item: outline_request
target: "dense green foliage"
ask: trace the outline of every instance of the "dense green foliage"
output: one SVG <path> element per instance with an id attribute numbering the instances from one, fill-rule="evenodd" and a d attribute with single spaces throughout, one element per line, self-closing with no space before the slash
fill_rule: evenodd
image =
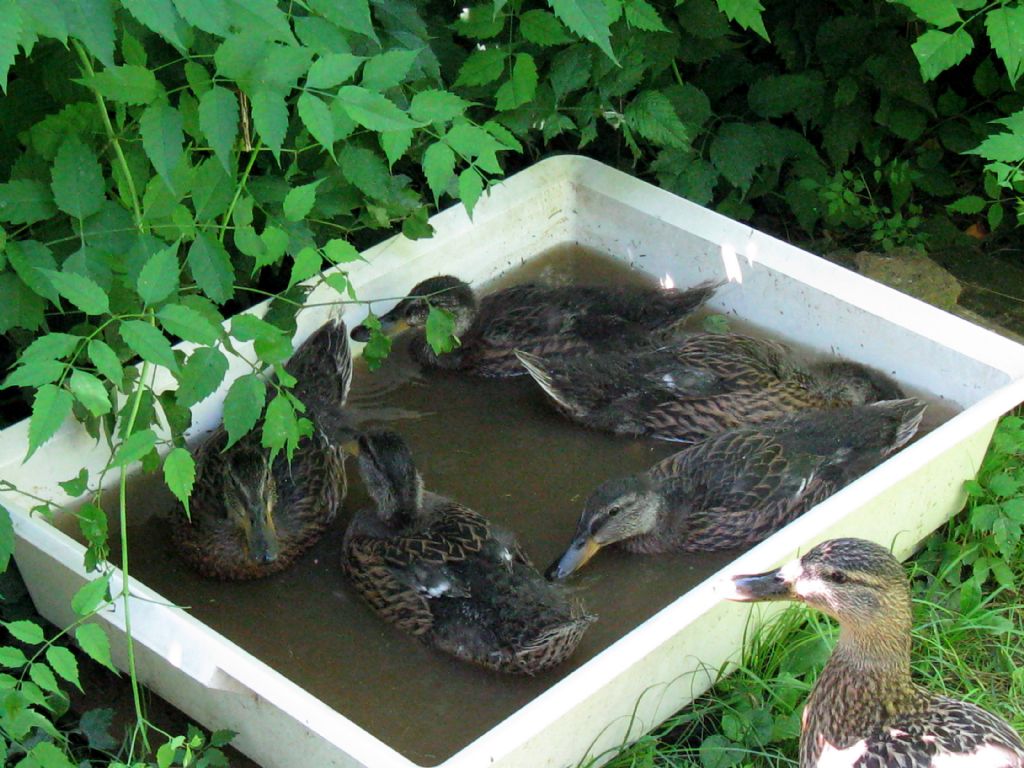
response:
<path id="1" fill-rule="evenodd" d="M 497 0 L 461 6 L 427 0 L 0 0 L 0 298 L 0 366 L 11 369 L 3 383 L 5 417 L 30 413 L 29 455 L 73 417 L 111 448 L 106 470 L 65 479 L 64 490 L 89 499 L 77 514 L 96 579 L 77 596 L 73 607 L 82 620 L 127 592 L 110 593 L 106 515 L 98 494 L 105 475 L 120 479 L 122 530 L 128 465 L 162 472 L 170 489 L 187 504 L 195 467 L 182 439 L 192 408 L 220 387 L 229 366 L 224 351 L 240 353 L 252 368 L 228 389 L 223 416 L 232 441 L 261 422 L 266 446 L 290 453 L 311 427 L 281 365 L 290 352 L 295 310 L 312 285 L 325 281 L 343 302 L 361 298 L 345 272 L 364 246 L 396 231 L 414 239 L 431 235 L 430 212 L 458 200 L 471 212 L 489 185 L 546 153 L 582 151 L 625 168 L 687 197 L 795 237 L 838 236 L 849 244 L 894 247 L 948 236 L 984 219 L 991 230 L 1008 229 L 1023 216 L 1024 102 L 1017 90 L 1024 58 L 1024 8 L 1018 0 L 908 0 L 901 4 L 779 0 L 765 10 L 757 0 Z M 66 765 L 67 733 L 53 726 L 67 707 L 59 681 L 76 684 L 74 658 L 33 625 L 6 626 L 22 645 L 3 648 L 0 664 L 18 673 L 1 675 L 3 751 L 21 766 Z M 1021 534 L 1012 504 L 1000 496 L 971 520 L 1005 521 L 1005 536 L 979 545 L 962 580 L 976 605 L 990 575 L 1007 584 L 1003 558 Z M 216 764 L 220 738 L 170 737 L 153 755 L 158 763 Z M 84 653 L 108 664 L 105 636 L 84 622 L 73 633 Z M 437 311 L 428 327 L 433 345 L 451 345 L 451 318 Z M 135 675 L 140 732 L 120 759 L 132 764 L 148 752 Z M 7 512 L 0 507 L 0 556 L 7 561 L 13 540 Z M 387 353 L 387 340 L 377 334 L 363 352 L 374 360 Z M 272 300 L 264 316 L 235 313 L 266 297 Z M 34 511 L 47 515 L 52 501 L 23 495 Z M 170 372 L 172 387 L 154 388 L 158 368 Z"/>

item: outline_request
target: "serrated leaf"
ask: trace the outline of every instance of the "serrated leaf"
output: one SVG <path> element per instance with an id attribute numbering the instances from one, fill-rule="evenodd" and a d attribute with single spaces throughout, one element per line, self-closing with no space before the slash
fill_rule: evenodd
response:
<path id="1" fill-rule="evenodd" d="M 1015 133 L 1001 132 L 989 136 L 976 148 L 969 150 L 964 154 L 977 154 L 990 161 L 999 161 L 1009 163 L 1019 162 L 1024 155 L 1024 133 Z"/>
<path id="2" fill-rule="evenodd" d="M 227 4 L 224 0 L 174 0 L 174 4 L 181 15 L 188 23 L 206 32 L 223 37 L 229 33 L 231 21 Z"/>
<path id="3" fill-rule="evenodd" d="M 42 643 L 44 639 L 44 634 L 42 628 L 34 622 L 29 620 L 20 620 L 11 622 L 0 622 L 15 639 L 28 645 L 37 645 Z"/>
<path id="4" fill-rule="evenodd" d="M 0 184 L 0 222 L 18 225 L 24 224 L 29 225 L 52 217 L 57 210 L 51 188 L 42 182 L 34 180 L 15 180 Z"/>
<path id="5" fill-rule="evenodd" d="M 290 400 L 282 394 L 278 394 L 270 402 L 267 407 L 261 438 L 261 444 L 270 451 L 271 459 L 284 449 L 290 462 L 304 432 L 303 426 Z"/>
<path id="6" fill-rule="evenodd" d="M 290 288 L 302 281 L 318 273 L 321 267 L 322 259 L 318 251 L 314 248 L 310 247 L 305 247 L 295 257 L 293 264 L 288 286 Z"/>
<path id="7" fill-rule="evenodd" d="M 140 133 L 144 150 L 157 172 L 173 192 L 177 190 L 176 181 L 173 172 L 183 155 L 183 117 L 179 111 L 164 103 L 154 103 L 145 108 L 139 120 Z"/>
<path id="8" fill-rule="evenodd" d="M 389 192 L 389 183 L 390 175 L 386 164 L 380 156 L 371 150 L 351 144 L 346 144 L 339 157 L 339 161 L 344 177 L 366 195 L 381 200 L 387 199 Z"/>
<path id="9" fill-rule="evenodd" d="M 315 203 L 317 187 L 322 183 L 322 179 L 311 183 L 293 188 L 288 192 L 283 202 L 283 211 L 286 219 L 290 221 L 299 221 L 305 218 L 311 211 Z"/>
<path id="10" fill-rule="evenodd" d="M 9 646 L 4 646 L 0 648 L 0 667 L 13 668 L 20 668 L 27 664 L 28 660 L 23 651 L 17 648 Z"/>
<path id="11" fill-rule="evenodd" d="M 189 500 L 195 480 L 195 463 L 190 453 L 185 448 L 177 447 L 167 454 L 163 468 L 164 478 L 168 488 L 189 512 Z"/>
<path id="12" fill-rule="evenodd" d="M 519 16 L 520 33 L 524 39 L 537 45 L 543 46 L 560 45 L 573 42 L 573 38 L 568 33 L 565 28 L 551 12 L 544 10 L 528 10 Z"/>
<path id="13" fill-rule="evenodd" d="M 395 48 L 374 56 L 367 60 L 363 68 L 361 85 L 368 90 L 381 92 L 400 84 L 404 79 L 421 50 L 408 50 Z"/>
<path id="14" fill-rule="evenodd" d="M 455 86 L 472 86 L 485 85 L 498 79 L 503 73 L 508 52 L 502 48 L 497 47 L 472 51 L 461 66 L 455 82 Z"/>
<path id="15" fill-rule="evenodd" d="M 548 0 L 549 4 L 556 15 L 570 31 L 595 44 L 614 62 L 618 64 L 611 47 L 607 6 L 602 0 Z"/>
<path id="16" fill-rule="evenodd" d="M 455 335 L 455 315 L 442 307 L 430 306 L 425 328 L 426 339 L 436 355 L 450 352 L 458 346 L 459 341 Z"/>
<path id="17" fill-rule="evenodd" d="M 71 272 L 60 272 L 48 269 L 38 270 L 44 274 L 59 294 L 84 313 L 92 315 L 100 315 L 109 313 L 110 309 L 107 294 L 91 279 L 82 275 Z"/>
<path id="18" fill-rule="evenodd" d="M 721 126 L 711 145 L 710 152 L 711 160 L 718 172 L 741 191 L 745 191 L 750 186 L 755 172 L 762 161 L 762 143 L 761 136 L 753 126 L 740 123 L 728 123 Z"/>
<path id="19" fill-rule="evenodd" d="M 184 340 L 205 345 L 212 345 L 219 339 L 221 331 L 220 327 L 214 325 L 201 313 L 189 307 L 178 304 L 170 304 L 161 308 L 157 315 L 160 322 L 167 332 Z"/>
<path id="20" fill-rule="evenodd" d="M 441 123 L 450 121 L 463 115 L 470 103 L 455 94 L 446 91 L 434 89 L 429 89 L 416 93 L 413 97 L 410 104 L 409 111 L 414 119 L 424 123 Z"/>
<path id="21" fill-rule="evenodd" d="M 46 651 L 45 655 L 47 661 L 54 672 L 65 680 L 73 684 L 80 690 L 82 690 L 79 680 L 77 659 L 68 649 L 60 646 L 51 645 Z"/>
<path id="22" fill-rule="evenodd" d="M 358 124 L 373 131 L 404 130 L 414 128 L 418 125 L 403 111 L 384 96 L 361 87 L 349 85 L 339 89 L 338 98 L 343 108 L 350 118 Z"/>
<path id="23" fill-rule="evenodd" d="M 1016 87 L 1016 82 L 1024 72 L 1024 6 L 1019 5 L 1005 5 L 988 11 L 985 16 L 985 28 L 994 50 L 1005 66 L 1012 87 Z"/>
<path id="24" fill-rule="evenodd" d="M 19 387 L 36 387 L 56 381 L 63 375 L 67 364 L 52 360 L 36 360 L 21 363 L 4 381 L 0 388 Z"/>
<path id="25" fill-rule="evenodd" d="M 501 144 L 503 148 L 522 153 L 523 146 L 508 129 L 493 120 L 490 120 L 484 123 L 483 128 Z"/>
<path id="26" fill-rule="evenodd" d="M 328 89 L 352 79 L 365 58 L 348 53 L 333 53 L 321 56 L 315 60 L 309 69 L 305 86 L 311 88 Z"/>
<path id="27" fill-rule="evenodd" d="M 75 478 L 58 483 L 63 490 L 70 498 L 76 498 L 82 495 L 86 491 L 88 486 L 89 474 L 87 469 L 83 467 Z"/>
<path id="28" fill-rule="evenodd" d="M 199 103 L 199 127 L 207 138 L 217 158 L 230 176 L 234 174 L 232 151 L 237 136 L 239 119 L 238 101 L 234 93 L 219 86 L 214 86 L 201 96 Z"/>
<path id="29" fill-rule="evenodd" d="M 112 407 L 105 388 L 100 380 L 92 374 L 76 368 L 71 375 L 69 385 L 72 393 L 79 402 L 94 416 L 101 416 L 111 411 Z"/>
<path id="30" fill-rule="evenodd" d="M 729 20 L 734 22 L 744 29 L 752 30 L 765 40 L 771 42 L 764 25 L 762 15 L 764 7 L 759 0 L 716 0 L 718 8 Z"/>
<path id="31" fill-rule="evenodd" d="M 658 90 L 641 91 L 626 108 L 624 114 L 626 124 L 642 136 L 660 146 L 687 148 L 690 142 L 689 132 L 676 113 L 672 104 L 666 96 Z"/>
<path id="32" fill-rule="evenodd" d="M 411 129 L 402 131 L 389 131 L 380 133 L 379 138 L 380 144 L 388 160 L 389 167 L 391 167 L 404 155 L 411 145 L 414 133 Z"/>
<path id="33" fill-rule="evenodd" d="M 361 256 L 354 246 L 345 240 L 339 239 L 333 239 L 327 242 L 323 248 L 324 256 L 334 264 L 351 262 L 359 260 Z"/>
<path id="34" fill-rule="evenodd" d="M 44 741 L 35 744 L 28 753 L 27 757 L 18 763 L 18 768 L 76 768 L 75 764 L 70 761 L 64 751 L 52 742 Z"/>
<path id="35" fill-rule="evenodd" d="M 5 572 L 12 556 L 13 556 L 15 544 L 15 537 L 13 527 L 13 523 L 9 511 L 0 503 L 0 573 Z"/>
<path id="36" fill-rule="evenodd" d="M 154 364 L 162 366 L 174 372 L 179 369 L 170 344 L 166 337 L 158 330 L 147 322 L 139 320 L 127 320 L 120 323 L 119 334 L 129 347 L 144 360 Z"/>
<path id="37" fill-rule="evenodd" d="M 34 398 L 29 427 L 29 444 L 26 460 L 43 444 L 53 436 L 71 412 L 73 401 L 71 393 L 52 384 L 45 384 L 38 389 Z"/>
<path id="38" fill-rule="evenodd" d="M 203 293 L 215 302 L 222 305 L 234 295 L 234 270 L 227 252 L 222 244 L 210 233 L 204 231 L 199 233 L 189 249 L 187 262 L 193 277 Z"/>
<path id="39" fill-rule="evenodd" d="M 22 37 L 24 28 L 21 7 L 13 0 L 0 0 L 0 87 L 6 94 L 8 85 L 8 73 L 15 60 L 17 54 L 19 41 Z"/>
<path id="40" fill-rule="evenodd" d="M 119 746 L 120 742 L 111 735 L 110 730 L 114 716 L 114 710 L 110 708 L 95 708 L 85 711 L 79 720 L 79 729 L 85 737 L 90 748 L 109 752 Z M 117 768 L 115 763 L 109 768 Z"/>
<path id="41" fill-rule="evenodd" d="M 233 444 L 252 429 L 261 415 L 266 397 L 266 387 L 264 381 L 255 374 L 247 374 L 240 377 L 233 382 L 224 400 L 223 423 L 229 437 L 227 447 Z"/>
<path id="42" fill-rule="evenodd" d="M 516 54 L 515 61 L 510 79 L 499 88 L 496 94 L 496 109 L 500 111 L 510 110 L 532 101 L 536 93 L 538 78 L 536 64 L 532 56 L 528 54 Z"/>
<path id="43" fill-rule="evenodd" d="M 664 24 L 656 9 L 645 0 L 626 0 L 624 7 L 626 21 L 631 26 L 645 31 L 662 32 L 669 32 L 668 28 Z"/>
<path id="44" fill-rule="evenodd" d="M 465 206 L 468 215 L 472 217 L 473 210 L 482 194 L 483 188 L 483 180 L 479 173 L 474 168 L 466 168 L 459 175 L 458 184 L 459 196 Z"/>
<path id="45" fill-rule="evenodd" d="M 181 38 L 180 33 L 186 29 L 182 20 L 178 15 L 171 0 L 122 0 L 125 7 L 132 15 L 148 28 L 155 32 L 180 51 L 184 51 L 187 47 Z"/>
<path id="46" fill-rule="evenodd" d="M 145 429 L 132 434 L 118 446 L 111 461 L 111 467 L 117 467 L 126 466 L 140 460 L 152 451 L 156 443 L 156 434 L 150 429 Z"/>
<path id="47" fill-rule="evenodd" d="M 590 80 L 593 61 L 592 49 L 588 46 L 580 44 L 572 46 L 559 51 L 553 59 L 550 72 L 550 81 L 556 97 L 560 99 L 567 94 L 584 87 Z"/>
<path id="48" fill-rule="evenodd" d="M 366 36 L 375 41 L 379 42 L 371 20 L 368 0 L 310 0 L 310 6 L 330 21 L 343 29 L 350 30 Z"/>
<path id="49" fill-rule="evenodd" d="M 985 200 L 979 196 L 975 195 L 967 195 L 946 206 L 948 211 L 953 213 L 970 214 L 976 214 L 981 212 L 986 204 Z"/>
<path id="50" fill-rule="evenodd" d="M 751 109 L 763 117 L 776 118 L 788 113 L 793 113 L 801 123 L 808 123 L 820 113 L 824 99 L 826 84 L 820 73 L 816 72 L 789 74 L 761 78 L 752 84 L 748 94 L 748 99 Z"/>
<path id="51" fill-rule="evenodd" d="M 152 71 L 142 66 L 126 64 L 109 68 L 82 80 L 82 84 L 94 89 L 111 101 L 137 105 L 145 105 L 153 101 L 163 90 Z"/>
<path id="52" fill-rule="evenodd" d="M 973 39 L 962 27 L 951 33 L 933 29 L 924 32 L 911 46 L 920 66 L 922 75 L 925 81 L 933 79 L 942 72 L 956 65 L 968 55 L 973 47 Z"/>
<path id="53" fill-rule="evenodd" d="M 203 400 L 215 392 L 222 381 L 229 367 L 227 359 L 220 350 L 210 347 L 200 347 L 191 354 L 184 364 L 178 377 L 179 386 L 176 395 L 177 402 L 184 407 L 190 407 Z"/>
<path id="54" fill-rule="evenodd" d="M 114 66 L 115 31 L 114 26 L 114 8 L 111 0 L 75 0 L 75 2 L 65 2 L 61 4 L 69 31 L 73 30 L 74 36 L 81 40 L 93 55 L 107 67 Z"/>
<path id="55" fill-rule="evenodd" d="M 943 28 L 959 23 L 961 19 L 956 4 L 951 0 L 895 0 L 899 3 L 907 7 L 921 20 L 936 27 Z"/>
<path id="56" fill-rule="evenodd" d="M 339 272 L 335 272 L 325 276 L 325 282 L 339 294 L 343 296 L 350 291 L 351 286 L 345 273 Z"/>
<path id="57" fill-rule="evenodd" d="M 94 546 L 102 546 L 106 542 L 108 530 L 108 521 L 105 512 L 99 507 L 91 503 L 84 503 L 76 513 L 80 530 L 88 543 Z M 103 600 L 106 592 L 102 585 L 91 582 L 81 588 L 72 601 L 72 606 L 81 616 L 93 611 Z"/>
<path id="58" fill-rule="evenodd" d="M 39 337 L 21 352 L 18 362 L 23 365 L 35 361 L 48 361 L 62 359 L 74 352 L 83 337 L 71 334 L 53 332 Z"/>
<path id="59" fill-rule="evenodd" d="M 111 659 L 109 641 L 106 635 L 100 627 L 92 623 L 87 623 L 75 628 L 75 637 L 80 647 L 90 658 L 111 670 L 117 672 Z"/>
<path id="60" fill-rule="evenodd" d="M 452 149 L 442 141 L 430 145 L 424 153 L 422 160 L 422 167 L 436 204 L 454 177 L 455 155 Z"/>
<path id="61" fill-rule="evenodd" d="M 138 293 L 146 305 L 152 305 L 161 301 L 177 290 L 179 282 L 179 266 L 178 253 L 179 241 L 175 241 L 172 245 L 157 252 L 150 257 L 140 271 L 136 285 Z"/>
<path id="62" fill-rule="evenodd" d="M 256 258 L 254 272 L 262 267 L 276 264 L 280 262 L 285 253 L 289 240 L 288 233 L 277 227 L 269 226 L 260 234 L 259 239 L 262 249 Z"/>
<path id="63" fill-rule="evenodd" d="M 280 151 L 287 131 L 288 113 L 284 94 L 278 91 L 262 89 L 252 94 L 250 99 L 254 124 L 264 143 L 273 152 L 275 158 L 279 158 Z"/>
<path id="64" fill-rule="evenodd" d="M 60 693 L 60 687 L 53 672 L 48 665 L 40 662 L 30 664 L 29 671 L 29 677 L 34 682 L 42 689 L 48 691 L 56 693 Z"/>
<path id="65" fill-rule="evenodd" d="M 104 342 L 98 339 L 94 339 L 89 342 L 87 351 L 90 358 L 98 371 L 119 388 L 123 385 L 123 368 L 115 352 Z"/>
<path id="66" fill-rule="evenodd" d="M 299 97 L 297 107 L 300 119 L 314 139 L 334 158 L 334 150 L 333 146 L 336 140 L 333 116 L 329 107 L 318 97 L 307 92 L 303 92 Z"/>
<path id="67" fill-rule="evenodd" d="M 65 139 L 57 153 L 53 163 L 51 187 L 57 207 L 69 215 L 81 219 L 98 212 L 102 206 L 105 196 L 104 182 L 101 167 L 92 150 L 88 147 L 74 134 Z"/>

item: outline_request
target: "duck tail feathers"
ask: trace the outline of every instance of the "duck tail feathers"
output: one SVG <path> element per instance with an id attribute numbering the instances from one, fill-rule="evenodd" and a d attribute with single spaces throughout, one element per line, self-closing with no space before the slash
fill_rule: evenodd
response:
<path id="1" fill-rule="evenodd" d="M 916 435 L 924 415 L 927 405 L 924 401 L 916 398 L 906 398 L 902 399 L 881 401 L 869 405 L 870 408 L 883 411 L 893 419 L 897 421 L 893 437 L 883 455 L 888 455 L 903 447 Z"/>
<path id="2" fill-rule="evenodd" d="M 555 383 L 555 377 L 545 360 L 535 355 L 518 349 L 514 351 L 516 356 L 529 374 L 547 395 L 561 408 L 572 411 L 572 406 Z"/>

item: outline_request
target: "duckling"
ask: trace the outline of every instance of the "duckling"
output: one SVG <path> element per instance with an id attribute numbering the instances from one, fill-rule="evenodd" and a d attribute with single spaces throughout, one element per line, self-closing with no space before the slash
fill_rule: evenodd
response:
<path id="1" fill-rule="evenodd" d="M 376 431 L 358 437 L 358 459 L 361 476 L 377 508 L 362 510 L 353 517 L 343 541 L 343 568 L 356 590 L 382 618 L 431 645 L 462 660 L 504 673 L 535 674 L 559 664 L 573 653 L 594 618 L 569 598 L 564 590 L 546 582 L 534 568 L 512 534 L 488 522 L 483 516 L 452 500 L 423 490 L 423 484 L 405 440 L 394 432 Z"/>
<path id="2" fill-rule="evenodd" d="M 511 377 L 525 374 L 515 356 L 515 349 L 543 356 L 561 356 L 601 349 L 634 347 L 653 332 L 666 331 L 703 304 L 714 292 L 718 284 L 706 283 L 687 290 L 663 289 L 657 286 L 547 286 L 524 283 L 478 298 L 470 286 L 454 276 L 437 276 L 421 282 L 391 310 L 379 318 L 384 332 L 390 335 L 411 327 L 418 329 L 410 347 L 412 355 L 424 366 L 460 371 L 483 377 Z M 427 343 L 424 330 L 431 305 L 454 315 L 455 335 L 461 344 L 453 351 L 438 355 Z M 352 338 L 358 341 L 369 340 L 370 330 L 363 324 L 353 329 Z"/>
<path id="3" fill-rule="evenodd" d="M 342 409 L 349 390 L 352 368 L 346 327 L 341 320 L 324 324 L 295 353 L 284 368 L 298 380 L 294 388 L 315 424 L 315 433 L 301 441 L 290 464 L 282 453 L 271 463 L 268 449 L 262 447 L 259 427 L 225 450 L 229 436 L 221 425 L 195 451 L 196 474 L 190 502 L 190 515 L 178 507 L 170 526 L 175 549 L 188 565 L 208 577 L 237 580 L 257 578 L 280 572 L 317 541 L 334 518 L 347 490 L 343 454 L 333 441 L 345 431 Z"/>
<path id="4" fill-rule="evenodd" d="M 934 693 L 912 682 L 910 662 L 912 609 L 907 577 L 900 563 L 882 546 L 862 539 L 847 538 L 825 541 L 782 568 L 763 574 L 734 576 L 722 595 L 728 599 L 747 602 L 774 600 L 797 600 L 838 620 L 840 627 L 839 641 L 808 698 L 803 715 L 800 743 L 800 768 L 822 768 L 826 766 L 928 768 L 947 766 L 985 766 L 989 768 L 1024 768 L 1024 742 L 1005 720 L 973 704 Z"/>
<path id="5" fill-rule="evenodd" d="M 791 414 L 770 423 L 730 430 L 682 449 L 641 474 L 610 480 L 598 487 L 587 500 L 570 547 L 547 571 L 548 578 L 562 579 L 582 567 L 601 547 L 615 543 L 630 552 L 709 551 L 743 547 L 759 542 L 882 461 L 914 437 L 926 407 L 920 400 L 906 399 L 824 411 L 809 411 Z"/>
<path id="6" fill-rule="evenodd" d="M 647 436 L 688 443 L 740 425 L 765 423 L 797 410 L 832 408 L 904 397 L 898 385 L 886 376 L 861 364 L 844 361 L 821 362 L 806 368 L 798 364 L 784 344 L 737 334 L 697 333 L 678 341 L 629 352 L 616 351 L 569 358 L 558 356 L 544 357 L 517 349 L 516 356 L 558 410 L 572 420 L 589 427 L 628 436 Z"/>

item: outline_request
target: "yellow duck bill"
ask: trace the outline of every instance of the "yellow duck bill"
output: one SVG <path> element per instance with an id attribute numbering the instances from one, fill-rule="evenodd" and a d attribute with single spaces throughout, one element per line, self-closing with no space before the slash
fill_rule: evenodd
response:
<path id="1" fill-rule="evenodd" d="M 561 580 L 578 570 L 595 555 L 601 547 L 591 536 L 576 538 L 563 555 L 550 565 L 545 572 L 545 577 L 550 580 Z"/>
<path id="2" fill-rule="evenodd" d="M 753 602 L 792 599 L 791 585 L 780 569 L 764 573 L 749 575 L 738 575 L 731 577 L 731 591 L 727 582 L 722 596 L 726 599 L 741 602 Z"/>

